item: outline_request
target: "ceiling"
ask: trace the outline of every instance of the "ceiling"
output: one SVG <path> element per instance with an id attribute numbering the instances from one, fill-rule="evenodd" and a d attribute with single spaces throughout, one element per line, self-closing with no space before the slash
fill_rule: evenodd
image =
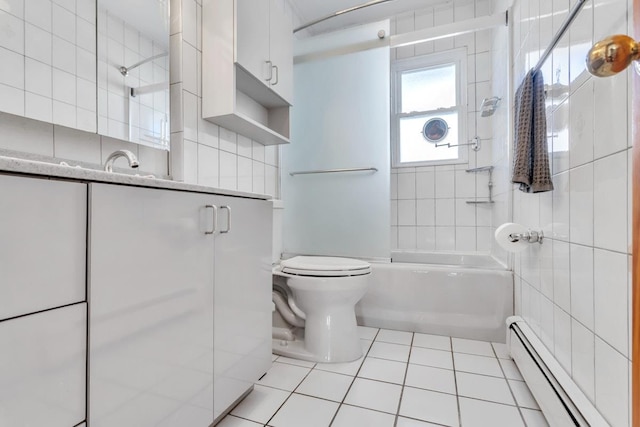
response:
<path id="1" fill-rule="evenodd" d="M 423 9 L 436 4 L 452 3 L 454 0 L 395 0 L 376 5 L 339 16 L 315 25 L 309 28 L 309 34 L 317 34 L 351 26 L 385 19 L 404 12 Z M 289 0 L 302 25 L 313 20 L 321 18 L 341 10 L 366 3 L 371 0 Z"/>

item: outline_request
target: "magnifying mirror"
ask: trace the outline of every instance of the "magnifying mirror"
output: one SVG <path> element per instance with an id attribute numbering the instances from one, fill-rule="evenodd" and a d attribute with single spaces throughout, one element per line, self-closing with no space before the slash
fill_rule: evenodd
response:
<path id="1" fill-rule="evenodd" d="M 424 138 L 429 142 L 433 143 L 437 143 L 443 141 L 446 137 L 448 133 L 449 129 L 447 122 L 441 118 L 432 118 L 427 121 L 423 127 L 422 133 Z"/>

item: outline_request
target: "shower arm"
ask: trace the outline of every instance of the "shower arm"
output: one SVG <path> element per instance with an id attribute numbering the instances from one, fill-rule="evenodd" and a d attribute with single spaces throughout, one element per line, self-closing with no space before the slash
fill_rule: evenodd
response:
<path id="1" fill-rule="evenodd" d="M 436 149 L 437 148 L 441 147 L 445 147 L 449 148 L 463 146 L 471 146 L 472 150 L 476 152 L 480 150 L 481 146 L 481 138 L 480 138 L 476 136 L 470 142 L 461 144 L 435 144 Z"/>
<path id="2" fill-rule="evenodd" d="M 128 76 L 129 72 L 130 71 L 144 64 L 163 57 L 168 56 L 168 53 L 164 53 L 158 54 L 149 58 L 143 60 L 128 67 L 122 66 L 119 69 L 120 73 L 124 76 Z"/>

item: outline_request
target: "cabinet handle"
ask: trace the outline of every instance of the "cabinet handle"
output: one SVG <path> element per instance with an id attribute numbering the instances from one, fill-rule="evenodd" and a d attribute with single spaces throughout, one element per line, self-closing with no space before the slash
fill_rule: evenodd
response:
<path id="1" fill-rule="evenodd" d="M 223 209 L 227 210 L 228 214 L 227 218 L 228 218 L 226 230 L 222 230 L 221 229 L 220 234 L 224 234 L 229 232 L 231 227 L 231 207 L 226 205 L 220 207 L 221 211 Z"/>
<path id="2" fill-rule="evenodd" d="M 265 61 L 267 65 L 268 63 L 269 69 L 269 77 L 266 79 L 264 79 L 268 82 L 270 82 L 272 80 L 273 76 L 273 68 L 272 61 L 268 60 L 269 61 Z"/>
<path id="3" fill-rule="evenodd" d="M 213 205 L 207 205 L 206 204 L 205 209 L 212 209 L 213 215 L 213 227 L 211 231 L 205 231 L 205 234 L 210 235 L 210 234 L 214 234 L 217 230 L 216 229 L 218 216 L 217 211 L 217 207 Z"/>
<path id="4" fill-rule="evenodd" d="M 274 66 L 276 65 L 272 66 L 272 69 L 275 69 L 276 73 L 276 81 L 273 83 L 271 84 L 274 86 L 278 84 L 279 80 L 279 73 L 278 66 Z"/>

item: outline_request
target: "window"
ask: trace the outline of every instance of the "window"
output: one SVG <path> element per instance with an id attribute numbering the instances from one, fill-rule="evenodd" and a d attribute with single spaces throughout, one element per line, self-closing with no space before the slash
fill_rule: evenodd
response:
<path id="1" fill-rule="evenodd" d="M 393 64 L 392 97 L 392 154 L 394 167 L 463 163 L 467 161 L 467 146 L 456 146 L 466 143 L 466 83 L 464 76 L 466 69 L 466 52 L 461 50 L 452 51 L 397 61 Z M 438 130 L 435 134 L 428 132 Z"/>

